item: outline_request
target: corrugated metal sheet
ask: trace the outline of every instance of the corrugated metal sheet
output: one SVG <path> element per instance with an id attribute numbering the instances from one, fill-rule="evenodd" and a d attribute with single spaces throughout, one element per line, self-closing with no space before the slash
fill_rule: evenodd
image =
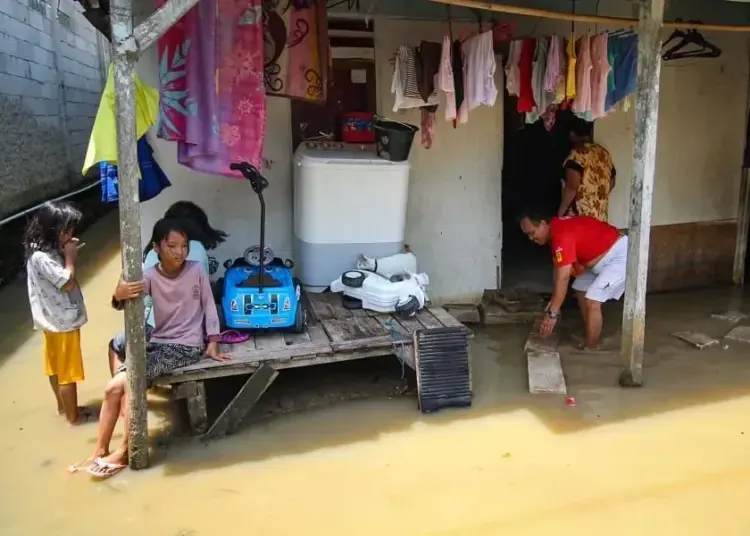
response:
<path id="1" fill-rule="evenodd" d="M 417 376 L 419 409 L 425 413 L 448 407 L 467 407 L 471 405 L 471 374 L 468 344 L 468 330 L 464 327 L 448 327 L 416 331 L 414 337 L 415 361 Z"/>

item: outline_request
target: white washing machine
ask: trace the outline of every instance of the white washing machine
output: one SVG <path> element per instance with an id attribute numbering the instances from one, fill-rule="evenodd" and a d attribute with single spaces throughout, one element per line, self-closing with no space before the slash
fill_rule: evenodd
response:
<path id="1" fill-rule="evenodd" d="M 367 146 L 329 142 L 303 142 L 294 155 L 294 227 L 297 274 L 307 291 L 322 292 L 346 270 L 353 268 L 361 254 L 373 257 L 387 256 L 403 251 L 410 167 L 409 162 L 391 162 L 380 158 Z"/>

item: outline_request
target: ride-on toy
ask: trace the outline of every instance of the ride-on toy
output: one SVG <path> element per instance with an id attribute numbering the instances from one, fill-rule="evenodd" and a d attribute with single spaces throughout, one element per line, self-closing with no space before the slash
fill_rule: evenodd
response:
<path id="1" fill-rule="evenodd" d="M 306 315 L 300 299 L 301 293 L 300 284 L 292 276 L 293 261 L 274 257 L 272 250 L 265 245 L 265 203 L 263 193 L 269 184 L 256 168 L 247 162 L 231 163 L 230 169 L 240 171 L 250 183 L 260 202 L 261 208 L 260 245 L 249 248 L 245 251 L 243 257 L 225 263 L 226 275 L 217 282 L 217 300 L 220 304 L 220 312 L 225 327 L 233 330 L 264 329 L 290 329 L 296 332 L 303 332 L 306 326 Z"/>

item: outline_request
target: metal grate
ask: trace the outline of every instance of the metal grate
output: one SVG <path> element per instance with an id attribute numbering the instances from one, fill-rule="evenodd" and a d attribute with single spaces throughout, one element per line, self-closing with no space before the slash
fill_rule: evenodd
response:
<path id="1" fill-rule="evenodd" d="M 471 407 L 471 372 L 468 345 L 469 331 L 464 327 L 446 327 L 416 331 L 414 335 L 415 365 L 417 375 L 419 408 L 424 413 L 432 412 L 448 407 Z"/>

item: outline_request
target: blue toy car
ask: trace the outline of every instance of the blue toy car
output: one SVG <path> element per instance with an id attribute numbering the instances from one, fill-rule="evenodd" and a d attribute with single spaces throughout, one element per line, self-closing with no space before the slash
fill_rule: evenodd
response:
<path id="1" fill-rule="evenodd" d="M 292 276 L 293 264 L 291 260 L 284 260 L 274 257 L 273 252 L 265 244 L 265 204 L 263 192 L 268 186 L 268 182 L 255 167 L 246 162 L 230 164 L 231 169 L 238 170 L 250 181 L 252 189 L 258 196 L 261 206 L 260 245 L 247 249 L 243 257 L 225 263 L 226 271 L 225 276 L 217 281 L 216 296 L 224 327 L 236 330 L 287 329 L 296 332 L 303 332 L 306 327 L 306 314 L 301 301 L 301 286 Z"/>

